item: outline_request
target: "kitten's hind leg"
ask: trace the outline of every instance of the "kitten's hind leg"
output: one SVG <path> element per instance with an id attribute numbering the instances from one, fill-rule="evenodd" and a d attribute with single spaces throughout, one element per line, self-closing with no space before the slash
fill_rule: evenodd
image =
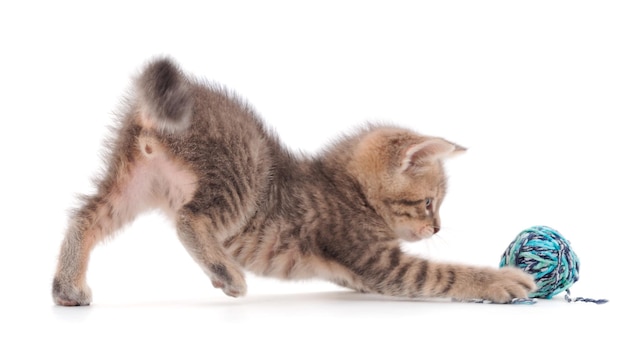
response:
<path id="1" fill-rule="evenodd" d="M 91 291 L 86 282 L 86 275 L 90 254 L 94 246 L 134 219 L 138 213 L 144 210 L 146 192 L 148 188 L 147 180 L 145 173 L 127 160 L 120 158 L 122 160 L 111 166 L 112 170 L 105 179 L 101 181 L 98 187 L 98 193 L 93 196 L 85 198 L 82 205 L 70 218 L 69 225 L 62 243 L 56 272 L 53 282 L 52 293 L 54 302 L 58 305 L 70 306 L 89 305 L 91 301 Z"/>
<path id="2" fill-rule="evenodd" d="M 179 238 L 191 256 L 211 279 L 213 286 L 221 289 L 229 296 L 236 297 L 245 295 L 247 287 L 243 273 L 239 267 L 225 252 L 221 245 L 215 237 L 209 218 L 203 215 L 198 215 L 184 207 L 179 216 L 177 226 L 177 230 Z"/>

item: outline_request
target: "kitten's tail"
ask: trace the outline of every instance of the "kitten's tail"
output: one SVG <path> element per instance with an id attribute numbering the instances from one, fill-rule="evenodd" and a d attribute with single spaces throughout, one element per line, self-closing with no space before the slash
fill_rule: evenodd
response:
<path id="1" fill-rule="evenodd" d="M 150 62 L 135 82 L 143 119 L 144 125 L 172 133 L 186 130 L 190 125 L 193 112 L 193 97 L 190 82 L 174 61 L 167 58 L 160 58 Z"/>

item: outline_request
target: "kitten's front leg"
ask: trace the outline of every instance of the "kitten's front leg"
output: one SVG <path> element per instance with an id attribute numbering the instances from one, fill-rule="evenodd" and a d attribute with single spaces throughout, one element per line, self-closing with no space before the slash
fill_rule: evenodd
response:
<path id="1" fill-rule="evenodd" d="M 448 297 L 462 300 L 471 299 L 484 299 L 499 303 L 506 303 L 515 298 L 528 298 L 528 293 L 536 289 L 533 277 L 517 268 L 509 267 L 497 269 L 476 267 L 458 264 L 452 264 L 440 263 L 407 256 L 404 260 L 404 264 L 408 269 L 402 273 L 402 265 L 391 271 L 390 276 L 394 277 L 393 281 L 387 282 L 390 287 L 399 286 L 401 292 L 407 292 L 408 296 L 429 297 Z M 384 283 L 381 287 L 388 287 Z"/>
<path id="2" fill-rule="evenodd" d="M 485 299 L 500 303 L 508 302 L 515 298 L 526 298 L 530 292 L 536 289 L 533 277 L 517 268 L 507 267 L 498 269 L 476 267 L 464 265 L 440 263 L 404 254 L 396 244 L 381 245 L 377 248 L 371 249 L 364 255 L 347 256 L 338 260 L 357 274 L 360 280 L 368 291 L 391 296 L 416 297 L 449 297 L 463 300 L 470 299 Z"/>
<path id="3" fill-rule="evenodd" d="M 499 303 L 506 303 L 511 301 L 516 298 L 527 298 L 529 293 L 536 290 L 536 285 L 532 276 L 518 268 L 510 267 L 499 268 L 475 267 L 464 265 L 460 265 L 436 263 L 431 262 L 434 269 L 434 274 L 436 283 L 433 288 L 432 292 L 433 296 L 437 296 L 450 297 L 462 300 L 473 299 L 484 299 Z M 441 280 L 446 288 L 441 293 L 437 291 L 441 285 Z M 446 279 L 440 279 L 440 277 L 446 277 Z M 428 274 L 432 277 L 433 273 Z"/>

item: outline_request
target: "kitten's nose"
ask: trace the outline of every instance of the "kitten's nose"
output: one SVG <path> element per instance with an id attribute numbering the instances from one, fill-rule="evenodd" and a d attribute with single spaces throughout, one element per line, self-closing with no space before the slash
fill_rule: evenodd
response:
<path id="1" fill-rule="evenodd" d="M 433 234 L 435 234 L 439 232 L 440 228 L 441 227 L 436 226 L 434 227 L 433 228 Z"/>

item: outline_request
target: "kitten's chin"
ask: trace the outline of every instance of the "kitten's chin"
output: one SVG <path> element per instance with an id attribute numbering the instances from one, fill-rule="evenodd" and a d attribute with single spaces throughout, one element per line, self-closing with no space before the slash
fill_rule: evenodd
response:
<path id="1" fill-rule="evenodd" d="M 400 238 L 406 241 L 410 242 L 414 242 L 429 238 L 435 233 L 432 226 L 426 226 L 419 228 L 403 228 L 398 230 L 397 233 L 399 234 Z"/>

